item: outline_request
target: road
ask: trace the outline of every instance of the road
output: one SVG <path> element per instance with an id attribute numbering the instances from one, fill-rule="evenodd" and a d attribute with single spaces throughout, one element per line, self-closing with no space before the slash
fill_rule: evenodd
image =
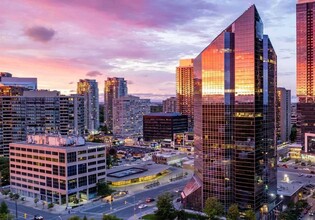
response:
<path id="1" fill-rule="evenodd" d="M 45 220 L 65 220 L 74 215 L 80 216 L 82 219 L 85 215 L 89 218 L 93 218 L 96 220 L 101 219 L 103 214 L 111 214 L 115 215 L 120 218 L 125 219 L 131 218 L 134 214 L 138 215 L 142 213 L 153 212 L 152 208 L 155 208 L 155 202 L 148 204 L 147 203 L 148 207 L 144 208 L 143 210 L 138 208 L 139 204 L 144 203 L 147 198 L 155 198 L 159 195 L 164 193 L 168 191 L 174 193 L 175 189 L 183 189 L 186 184 L 190 178 L 186 177 L 184 179 L 172 182 L 162 183 L 162 185 L 154 188 L 148 189 L 144 189 L 139 192 L 130 195 L 116 200 L 111 204 L 106 203 L 102 201 L 98 201 L 90 203 L 84 206 L 79 207 L 72 210 L 70 214 L 65 215 L 55 214 L 48 211 L 46 206 L 44 210 L 41 204 L 36 205 L 39 207 L 32 207 L 24 205 L 22 201 L 18 201 L 17 205 L 18 215 L 18 220 L 25 220 L 24 215 L 26 212 L 27 218 L 25 219 L 30 220 L 34 218 L 34 215 L 43 216 Z M 11 200 L 7 199 L 0 198 L 0 202 L 5 201 L 7 204 L 11 214 L 15 217 L 15 202 Z M 177 192 L 178 196 L 180 196 Z"/>
<path id="2" fill-rule="evenodd" d="M 175 189 L 183 189 L 185 185 L 189 179 L 185 177 L 185 179 L 171 183 L 155 188 L 149 189 L 145 189 L 141 192 L 134 195 L 129 196 L 113 202 L 112 204 L 104 203 L 98 205 L 90 208 L 86 208 L 80 211 L 80 216 L 85 216 L 83 215 L 89 216 L 93 215 L 93 218 L 97 219 L 97 217 L 104 213 L 107 214 L 111 214 L 123 219 L 127 219 L 135 215 L 139 215 L 142 211 L 144 212 L 151 208 L 152 209 L 155 205 L 155 203 L 146 204 L 149 206 L 140 210 L 138 207 L 139 205 L 145 203 L 146 198 L 157 198 L 157 196 L 162 194 L 166 192 L 174 192 Z"/>
<path id="3" fill-rule="evenodd" d="M 19 202 L 17 203 L 18 219 L 21 220 L 25 220 L 24 215 L 25 212 L 27 215 L 27 219 L 33 219 L 34 217 L 34 215 L 39 215 L 44 217 L 46 219 L 44 220 L 48 219 L 51 220 L 60 219 L 57 214 L 55 214 L 43 211 L 44 210 L 40 210 L 40 205 L 38 205 L 38 208 L 34 208 L 26 206 L 24 206 Z M 11 214 L 15 217 L 16 213 L 16 209 L 15 202 L 8 200 L 6 200 L 0 199 L 0 202 L 5 201 L 8 206 L 9 209 Z"/>

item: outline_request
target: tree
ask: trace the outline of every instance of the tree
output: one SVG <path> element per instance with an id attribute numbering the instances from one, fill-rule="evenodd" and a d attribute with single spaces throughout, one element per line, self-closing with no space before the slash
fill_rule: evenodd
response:
<path id="1" fill-rule="evenodd" d="M 239 213 L 238 205 L 236 204 L 232 204 L 229 208 L 227 214 L 227 218 L 230 220 L 236 220 L 238 219 L 240 214 Z"/>
<path id="2" fill-rule="evenodd" d="M 108 196 L 112 194 L 115 191 L 111 189 L 107 183 L 103 182 L 100 182 L 96 184 L 97 188 L 97 195 L 100 196 Z"/>
<path id="3" fill-rule="evenodd" d="M 88 219 L 85 215 L 83 219 L 84 220 L 88 220 Z"/>
<path id="4" fill-rule="evenodd" d="M 54 204 L 53 203 L 49 203 L 47 207 L 49 209 L 53 208 L 54 206 Z"/>
<path id="5" fill-rule="evenodd" d="M 308 162 L 308 165 L 312 165 L 312 161 L 310 159 Z"/>
<path id="6" fill-rule="evenodd" d="M 297 132 L 296 124 L 293 124 L 292 129 L 291 127 L 291 132 L 290 137 L 289 137 L 291 142 L 294 142 L 296 140 Z"/>
<path id="7" fill-rule="evenodd" d="M 160 217 L 162 219 L 173 219 L 173 218 L 175 214 L 175 210 L 173 206 L 171 194 L 169 193 L 165 193 L 159 196 L 158 195 L 157 202 L 157 206 L 158 210 L 156 211 L 156 215 Z"/>
<path id="8" fill-rule="evenodd" d="M 80 217 L 78 216 L 73 216 L 69 218 L 67 219 L 69 220 L 80 220 Z"/>
<path id="9" fill-rule="evenodd" d="M 3 201 L 2 203 L 1 201 L 0 208 L 0 214 L 9 214 L 9 210 L 7 204 Z"/>
<path id="10" fill-rule="evenodd" d="M 245 219 L 248 220 L 255 220 L 256 219 L 255 212 L 251 209 L 247 210 L 245 212 Z"/>
<path id="11" fill-rule="evenodd" d="M 214 197 L 211 197 L 207 199 L 205 205 L 204 211 L 208 216 L 210 220 L 215 219 L 216 215 L 217 216 L 223 215 L 224 211 L 224 208 L 222 204 Z"/>
<path id="12" fill-rule="evenodd" d="M 37 197 L 34 199 L 35 206 L 37 207 L 37 202 L 38 204 L 39 200 Z"/>
<path id="13" fill-rule="evenodd" d="M 109 215 L 103 215 L 103 216 L 102 220 L 120 220 L 122 219 L 115 217 L 117 216 Z"/>

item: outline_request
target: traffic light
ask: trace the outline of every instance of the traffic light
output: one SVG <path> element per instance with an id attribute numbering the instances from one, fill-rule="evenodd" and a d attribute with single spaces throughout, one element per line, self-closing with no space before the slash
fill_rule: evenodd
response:
<path id="1" fill-rule="evenodd" d="M 27 219 L 27 213 L 24 213 L 24 219 Z"/>

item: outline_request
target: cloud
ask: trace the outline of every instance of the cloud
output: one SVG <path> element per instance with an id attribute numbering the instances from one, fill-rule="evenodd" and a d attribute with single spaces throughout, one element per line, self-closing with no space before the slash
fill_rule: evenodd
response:
<path id="1" fill-rule="evenodd" d="M 56 33 L 55 30 L 51 29 L 41 26 L 35 26 L 30 28 L 29 28 L 25 30 L 25 34 L 29 37 L 35 41 L 43 42 L 47 42 L 51 40 L 53 40 L 52 39 Z"/>
<path id="2" fill-rule="evenodd" d="M 86 76 L 93 77 L 102 76 L 103 74 L 101 72 L 97 71 L 91 71 L 87 73 L 86 72 Z"/>

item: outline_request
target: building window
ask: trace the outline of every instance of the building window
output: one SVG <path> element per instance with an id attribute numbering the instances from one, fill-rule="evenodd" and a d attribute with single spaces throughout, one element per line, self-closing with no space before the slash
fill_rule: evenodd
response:
<path id="1" fill-rule="evenodd" d="M 58 179 L 55 179 L 54 177 L 53 182 L 53 188 L 58 189 L 59 189 L 59 184 Z"/>
<path id="2" fill-rule="evenodd" d="M 89 185 L 92 184 L 96 183 L 96 174 L 92 175 L 89 175 L 88 178 L 88 183 Z"/>
<path id="3" fill-rule="evenodd" d="M 79 184 L 79 187 L 86 186 L 87 184 L 87 178 L 85 175 L 84 177 L 80 177 L 78 180 Z"/>
<path id="4" fill-rule="evenodd" d="M 77 174 L 77 166 L 75 165 L 71 166 L 69 166 L 68 169 L 68 176 L 78 175 Z"/>
<path id="5" fill-rule="evenodd" d="M 65 167 L 60 166 L 59 169 L 59 175 L 61 176 L 65 176 Z"/>
<path id="6" fill-rule="evenodd" d="M 53 166 L 53 175 L 58 175 L 58 166 L 54 165 Z"/>
<path id="7" fill-rule="evenodd" d="M 69 189 L 73 189 L 77 188 L 77 179 L 70 179 L 72 180 L 68 180 L 68 191 Z"/>
<path id="8" fill-rule="evenodd" d="M 63 153 L 59 153 L 59 162 L 64 163 L 65 163 L 65 154 Z"/>
<path id="9" fill-rule="evenodd" d="M 84 164 L 79 164 L 78 167 L 78 174 L 86 173 L 87 171 L 87 164 L 86 163 Z"/>
<path id="10" fill-rule="evenodd" d="M 64 189 L 66 189 L 65 180 L 60 180 L 60 189 L 66 190 Z"/>
<path id="11" fill-rule="evenodd" d="M 96 167 L 94 168 L 92 168 L 88 169 L 88 172 L 91 172 L 96 171 Z"/>
<path id="12" fill-rule="evenodd" d="M 48 177 L 46 179 L 46 186 L 51 187 L 52 187 L 52 178 Z"/>
<path id="13" fill-rule="evenodd" d="M 76 162 L 77 157 L 76 156 L 76 152 L 69 152 L 71 153 L 67 153 L 67 161 L 68 163 L 75 162 Z"/>

